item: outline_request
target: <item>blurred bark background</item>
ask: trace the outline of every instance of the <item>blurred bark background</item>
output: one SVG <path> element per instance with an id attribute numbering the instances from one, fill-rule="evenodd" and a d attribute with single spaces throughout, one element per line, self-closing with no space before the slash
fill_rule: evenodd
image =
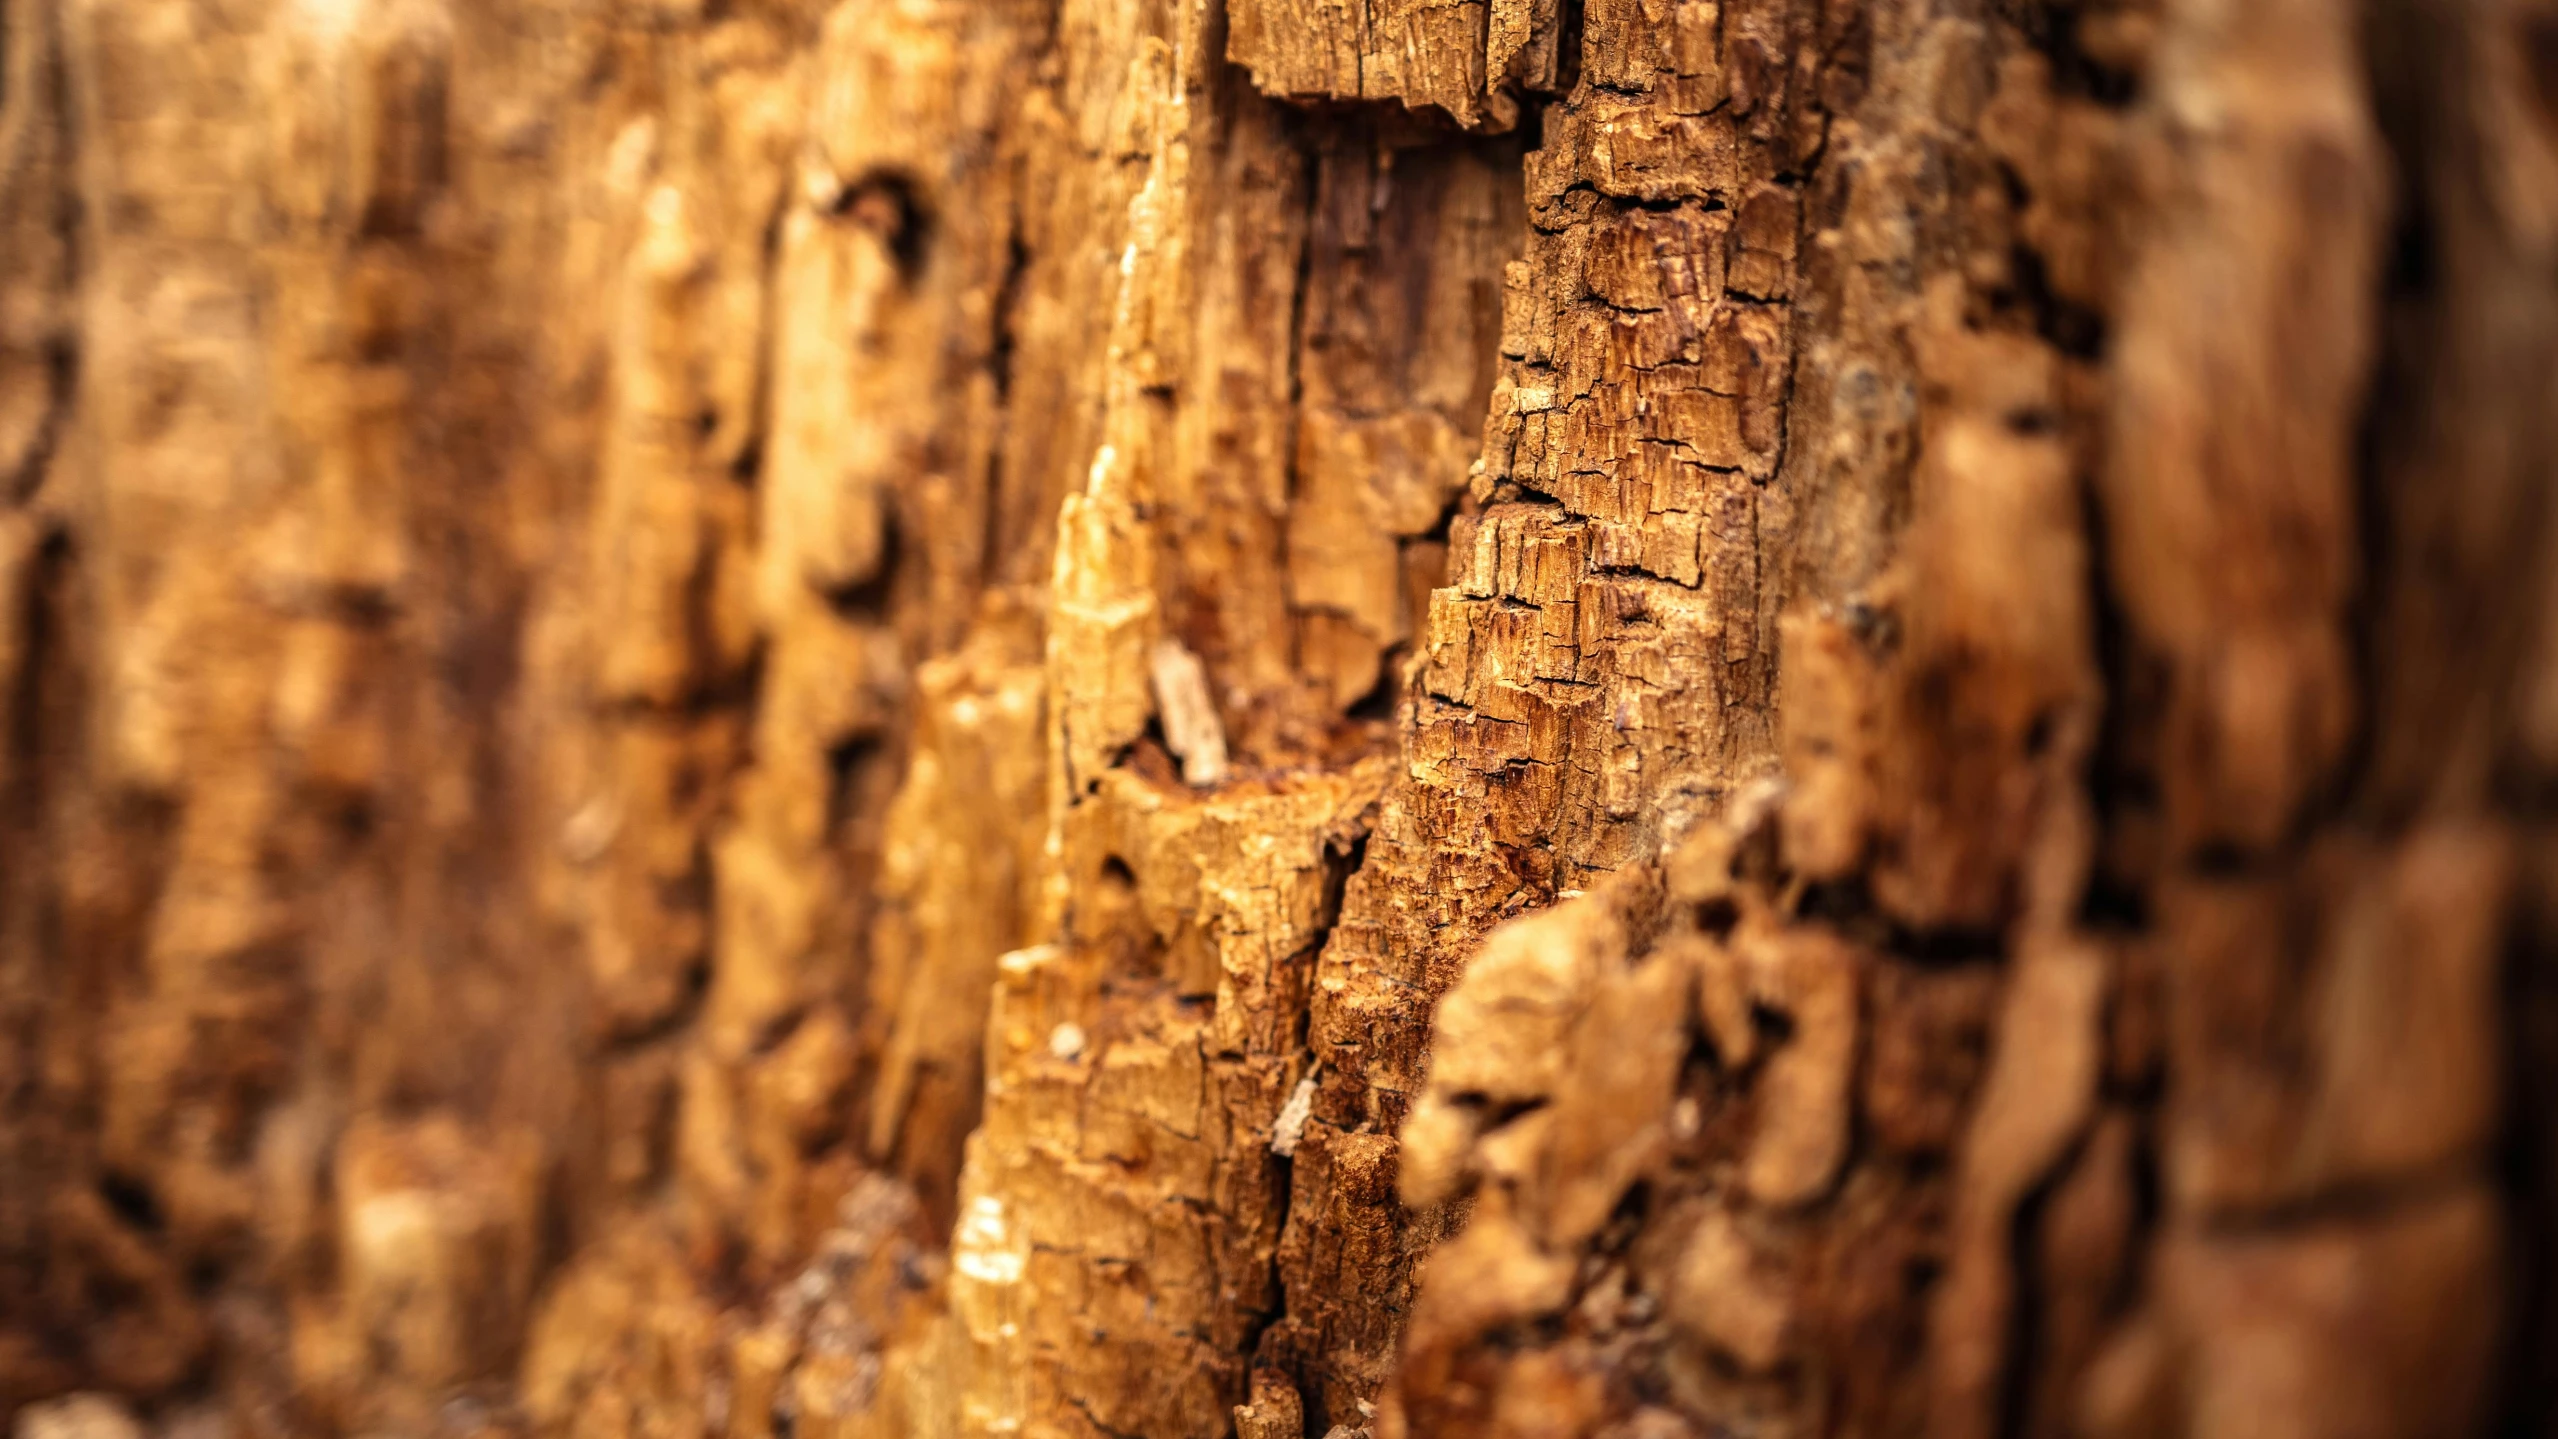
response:
<path id="1" fill-rule="evenodd" d="M 26 1439 L 1530 1436 L 2354 1436 L 2558 1433 L 2558 5 L 2512 0 L 4 0 L 0 71 L 0 1405 Z"/>

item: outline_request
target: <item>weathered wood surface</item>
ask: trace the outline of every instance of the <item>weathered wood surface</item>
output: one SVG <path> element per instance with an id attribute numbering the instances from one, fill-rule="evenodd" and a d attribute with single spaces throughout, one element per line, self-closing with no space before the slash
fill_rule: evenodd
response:
<path id="1" fill-rule="evenodd" d="M 854 1439 L 859 1436 L 2457 1435 L 2558 1423 L 2558 845 L 2558 379 L 2558 17 L 2522 0 L 527 0 L 5 0 L 0 72 L 0 1400 L 27 1439 L 478 1433 L 592 1439 Z"/>

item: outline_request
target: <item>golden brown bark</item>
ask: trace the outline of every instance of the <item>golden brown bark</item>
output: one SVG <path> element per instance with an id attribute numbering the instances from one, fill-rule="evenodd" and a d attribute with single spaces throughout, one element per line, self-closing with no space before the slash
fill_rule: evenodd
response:
<path id="1" fill-rule="evenodd" d="M 0 87 L 0 1398 L 27 1439 L 417 1432 L 668 1439 L 980 1436 L 2439 1435 L 2546 1428 L 2558 1345 L 2558 866 L 2546 816 L 2558 763 L 2558 19 L 2530 0 L 647 0 L 4 0 Z"/>

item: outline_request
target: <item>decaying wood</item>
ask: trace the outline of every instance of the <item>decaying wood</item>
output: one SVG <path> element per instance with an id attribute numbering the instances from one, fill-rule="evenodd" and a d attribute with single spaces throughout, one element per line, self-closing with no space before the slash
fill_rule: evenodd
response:
<path id="1" fill-rule="evenodd" d="M 420 1433 L 604 1439 L 1118 1436 L 2445 1435 L 2547 1428 L 2558 1348 L 2558 789 L 2558 14 L 2530 0 L 645 0 L 4 0 L 0 55 L 0 1398 L 25 1439 Z"/>

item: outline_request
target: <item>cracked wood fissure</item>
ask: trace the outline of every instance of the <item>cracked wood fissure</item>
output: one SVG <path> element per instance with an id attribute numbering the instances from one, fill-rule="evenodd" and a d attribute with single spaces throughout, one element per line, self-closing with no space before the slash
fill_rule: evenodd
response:
<path id="1" fill-rule="evenodd" d="M 2558 505 L 2558 10 L 2518 0 L 0 0 L 0 1404 L 25 1439 L 256 1439 L 343 1434 L 594 1439 L 2225 1436 L 2539 1433 L 2558 1421 Z"/>

